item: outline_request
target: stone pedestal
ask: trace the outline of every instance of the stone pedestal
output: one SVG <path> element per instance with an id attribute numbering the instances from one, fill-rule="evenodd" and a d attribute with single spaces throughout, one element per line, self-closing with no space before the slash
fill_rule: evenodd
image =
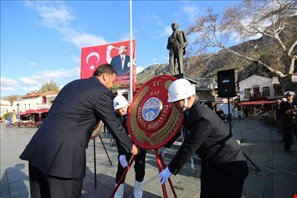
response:
<path id="1" fill-rule="evenodd" d="M 180 73 L 180 74 L 173 75 L 174 77 L 178 79 L 183 78 L 187 79 L 187 80 L 191 82 L 189 83 L 196 84 L 197 84 L 197 81 L 188 76 L 187 77 L 184 73 Z"/>

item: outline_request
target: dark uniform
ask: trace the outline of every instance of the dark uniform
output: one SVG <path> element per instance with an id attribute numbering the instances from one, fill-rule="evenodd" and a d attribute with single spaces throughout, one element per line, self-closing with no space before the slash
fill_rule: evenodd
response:
<path id="1" fill-rule="evenodd" d="M 219 118 L 217 114 L 200 102 L 196 100 L 194 103 L 192 108 L 184 112 L 184 120 L 183 125 L 188 133 L 183 143 L 174 157 L 168 166 L 170 172 L 176 175 L 194 152 L 201 158 L 202 165 L 201 170 L 201 198 L 210 197 L 226 197 L 231 198 L 233 197 L 240 198 L 241 196 L 244 181 L 248 174 L 248 169 L 246 160 L 238 144 L 233 136 L 229 132 L 227 125 Z"/>
<path id="2" fill-rule="evenodd" d="M 140 153 L 136 155 L 134 163 L 135 176 L 135 180 L 139 182 L 142 182 L 144 178 L 145 174 L 145 164 L 146 150 L 141 149 L 141 151 Z M 119 163 L 118 162 L 118 167 L 116 175 L 116 184 L 118 183 L 120 179 L 126 168 L 122 167 L 123 166 Z M 118 147 L 118 151 L 119 153 L 118 158 L 119 160 L 119 156 L 125 154 L 127 162 L 129 162 L 132 156 L 132 154 L 128 154 L 120 147 Z M 123 115 L 125 116 L 121 116 L 122 124 L 122 125 L 126 130 L 126 131 L 128 135 L 127 123 L 126 125 L 127 119 L 127 115 Z M 124 183 L 125 181 L 125 177 L 122 182 L 120 183 Z M 118 116 L 120 116 L 119 114 Z"/>
<path id="3" fill-rule="evenodd" d="M 277 108 L 275 112 L 275 118 L 278 126 L 279 132 L 282 137 L 281 143 L 284 141 L 283 132 L 282 115 L 282 111 L 280 106 L 281 104 L 281 103 L 279 103 Z"/>
<path id="4" fill-rule="evenodd" d="M 292 102 L 286 101 L 287 102 L 282 102 L 280 107 L 282 116 L 283 132 L 283 134 L 284 148 L 286 152 L 289 152 L 291 148 L 291 144 L 293 143 L 293 136 L 292 132 L 294 132 L 297 138 L 297 105 L 293 100 Z"/>

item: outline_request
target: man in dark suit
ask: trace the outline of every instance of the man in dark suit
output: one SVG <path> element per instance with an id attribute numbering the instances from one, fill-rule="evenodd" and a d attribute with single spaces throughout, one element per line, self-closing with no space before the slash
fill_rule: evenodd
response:
<path id="1" fill-rule="evenodd" d="M 75 80 L 64 86 L 57 96 L 50 110 L 46 119 L 34 135 L 20 157 L 21 159 L 29 161 L 29 171 L 31 195 L 32 198 L 43 197 L 49 197 L 53 198 L 60 197 L 66 198 L 77 197 L 81 197 L 83 178 L 85 177 L 86 163 L 86 154 L 85 152 L 93 130 L 98 122 L 102 120 L 116 140 L 119 146 L 127 153 L 138 154 L 138 149 L 133 145 L 114 110 L 112 101 L 113 97 L 110 89 L 113 85 L 116 78 L 116 72 L 110 64 L 103 64 L 96 69 L 92 78 Z"/>
<path id="2" fill-rule="evenodd" d="M 130 75 L 130 56 L 126 55 L 128 47 L 124 45 L 123 45 L 119 47 L 119 55 L 113 57 L 110 63 L 115 69 L 117 72 L 118 76 L 123 76 Z"/>
<path id="3" fill-rule="evenodd" d="M 187 47 L 188 43 L 187 36 L 185 32 L 183 30 L 179 31 L 178 28 L 178 23 L 174 22 L 171 26 L 173 31 L 172 35 L 168 38 L 167 48 L 169 51 L 169 57 L 170 73 L 171 75 L 180 74 L 184 72 L 183 59 L 183 55 L 185 55 L 185 48 Z M 178 67 L 176 70 L 175 63 L 177 60 Z M 178 73 L 176 71 L 177 69 Z"/>
<path id="4" fill-rule="evenodd" d="M 241 196 L 244 181 L 248 174 L 248 169 L 245 157 L 234 137 L 230 134 L 227 126 L 219 117 L 216 113 L 196 99 L 195 94 L 195 90 L 188 80 L 182 78 L 177 80 L 176 80 L 170 85 L 168 90 L 169 94 L 168 102 L 172 102 L 179 111 L 184 112 L 184 119 L 183 124 L 186 134 L 184 141 L 179 149 L 169 164 L 167 168 L 162 171 L 159 175 L 160 182 L 164 184 L 172 174 L 177 174 L 188 160 L 195 152 L 201 159 L 201 198 L 210 197 L 217 197 L 240 198 Z"/>

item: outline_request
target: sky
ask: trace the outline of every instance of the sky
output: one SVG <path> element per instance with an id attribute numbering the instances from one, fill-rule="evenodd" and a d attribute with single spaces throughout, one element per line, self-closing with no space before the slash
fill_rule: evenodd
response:
<path id="1" fill-rule="evenodd" d="M 73 80 L 80 78 L 80 56 L 82 47 L 101 45 L 130 39 L 130 4 L 128 0 L 116 1 L 103 1 L 99 0 L 85 1 L 15 1 L 1 0 L 1 97 L 12 95 L 24 95 L 34 90 L 39 90 L 44 83 L 52 81 L 56 83 L 61 87 Z M 153 64 L 163 64 L 168 63 L 168 52 L 166 48 L 168 36 L 172 33 L 171 24 L 177 21 L 180 30 L 186 30 L 197 17 L 204 15 L 208 6 L 221 13 L 226 6 L 231 6 L 237 1 L 199 1 L 147 1 L 133 0 L 132 5 L 132 36 L 136 41 L 136 63 L 138 72 Z"/>

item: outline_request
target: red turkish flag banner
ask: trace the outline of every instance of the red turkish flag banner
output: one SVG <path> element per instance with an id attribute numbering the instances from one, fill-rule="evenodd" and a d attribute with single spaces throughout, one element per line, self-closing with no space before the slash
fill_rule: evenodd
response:
<path id="1" fill-rule="evenodd" d="M 80 76 L 82 79 L 91 77 L 96 68 L 102 64 L 108 63 L 112 64 L 117 72 L 117 78 L 115 84 L 130 84 L 130 69 L 131 65 L 130 54 L 130 40 L 125 41 L 117 42 L 97 46 L 83 47 L 81 51 L 81 72 Z M 132 85 L 130 86 L 134 92 L 136 89 L 136 51 L 135 53 L 136 45 L 136 40 L 132 40 L 133 51 L 133 55 L 132 80 Z M 119 54 L 123 45 L 126 50 L 126 55 L 123 61 Z"/>

